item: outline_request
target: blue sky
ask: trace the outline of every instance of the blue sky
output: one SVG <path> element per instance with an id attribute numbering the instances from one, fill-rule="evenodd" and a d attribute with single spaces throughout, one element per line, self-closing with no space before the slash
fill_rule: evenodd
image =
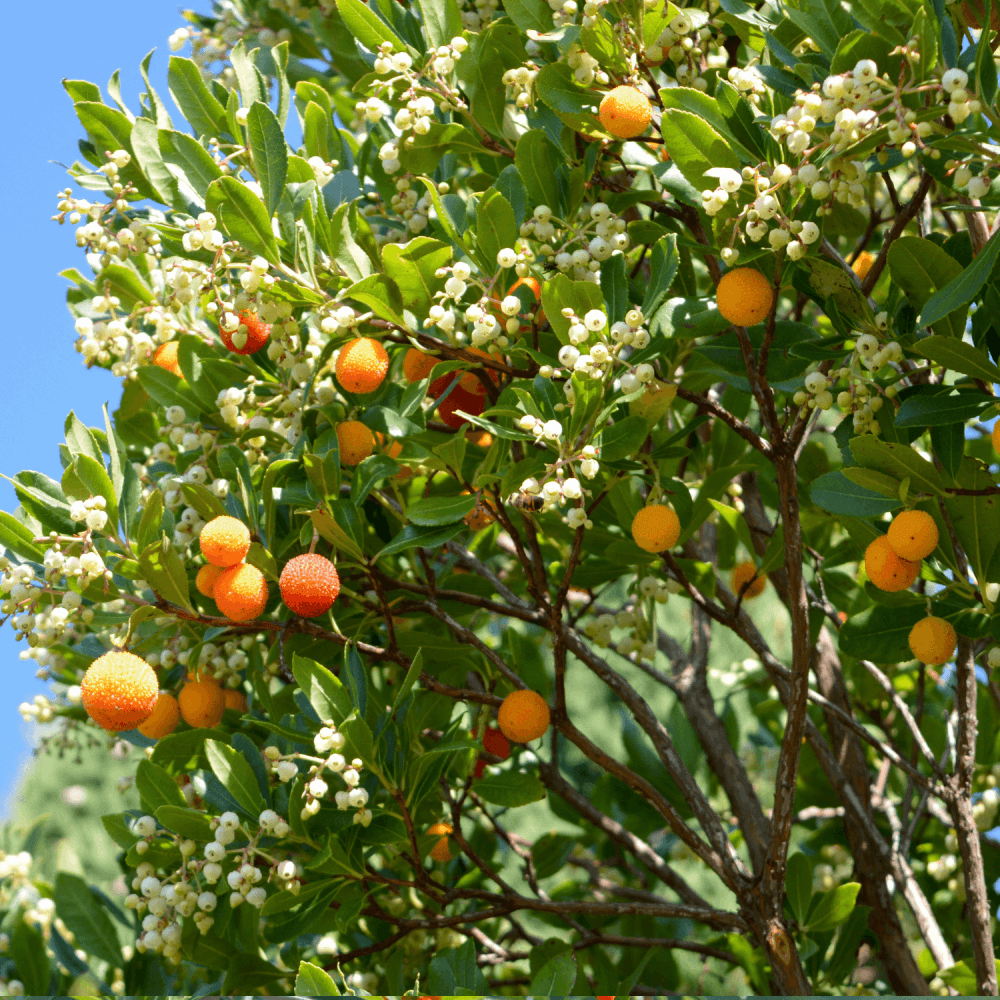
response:
<path id="1" fill-rule="evenodd" d="M 99 84 L 106 95 L 106 82 L 116 69 L 121 69 L 122 95 L 136 109 L 142 84 L 138 68 L 141 58 L 156 46 L 150 81 L 165 100 L 169 34 L 183 23 L 178 4 L 164 0 L 93 0 L 85 6 L 60 0 L 43 5 L 8 4 L 4 11 L 8 38 L 22 40 L 8 45 L 0 70 L 7 99 L 4 115 L 8 168 L 7 236 L 3 247 L 6 329 L 0 336 L 4 349 L 4 390 L 6 416 L 0 451 L 0 470 L 9 476 L 26 467 L 60 477 L 58 447 L 66 414 L 72 409 L 88 424 L 102 426 L 101 404 L 108 401 L 114 409 L 120 394 L 120 382 L 99 369 L 87 372 L 73 346 L 75 334 L 65 303 L 66 282 L 57 272 L 73 266 L 87 271 L 82 252 L 75 247 L 73 227 L 49 221 L 56 210 L 56 193 L 69 183 L 63 168 L 53 161 L 69 164 L 77 157 L 77 141 L 83 134 L 60 80 L 85 79 Z M 5 814 L 17 778 L 30 754 L 35 726 L 21 722 L 16 705 L 47 689 L 34 675 L 34 661 L 22 662 L 9 624 L 0 630 L 0 815 Z M 11 486 L 0 479 L 0 508 L 10 510 L 17 503 Z M 27 41 L 44 36 L 42 47 Z M 208 2 L 192 5 L 207 12 Z"/>

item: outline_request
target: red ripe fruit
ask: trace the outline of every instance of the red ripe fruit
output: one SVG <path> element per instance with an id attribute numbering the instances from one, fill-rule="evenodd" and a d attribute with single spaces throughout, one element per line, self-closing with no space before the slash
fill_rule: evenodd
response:
<path id="1" fill-rule="evenodd" d="M 270 334 L 271 326 L 263 322 L 255 313 L 241 312 L 239 318 L 241 325 L 246 327 L 246 342 L 241 348 L 234 345 L 233 334 L 220 327 L 220 337 L 227 348 L 234 353 L 241 355 L 250 355 L 255 353 L 267 344 Z"/>
<path id="2" fill-rule="evenodd" d="M 340 580 L 336 569 L 332 562 L 319 554 L 303 554 L 290 559 L 282 571 L 279 582 L 282 600 L 294 613 L 307 618 L 317 617 L 325 613 L 333 604 L 340 591 Z"/>
<path id="3" fill-rule="evenodd" d="M 500 729 L 492 727 L 487 727 L 484 732 L 483 741 L 484 749 L 502 760 L 506 760 L 510 754 L 510 744 L 506 736 L 502 733 Z"/>
<path id="4" fill-rule="evenodd" d="M 456 411 L 461 410 L 475 416 L 481 415 L 485 408 L 486 397 L 473 395 L 465 392 L 461 387 L 455 387 L 438 407 L 438 418 L 448 426 L 456 430 L 469 423 L 467 419 L 457 415 Z"/>

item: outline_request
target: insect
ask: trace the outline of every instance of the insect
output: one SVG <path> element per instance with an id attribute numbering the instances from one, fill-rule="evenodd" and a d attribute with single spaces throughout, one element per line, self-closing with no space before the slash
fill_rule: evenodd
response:
<path id="1" fill-rule="evenodd" d="M 496 512 L 484 493 L 480 491 L 477 495 L 477 501 L 475 507 L 463 519 L 466 524 L 474 530 L 478 531 L 494 522 L 496 518 Z"/>
<path id="2" fill-rule="evenodd" d="M 524 491 L 520 491 L 511 495 L 506 501 L 508 505 L 520 510 L 530 512 L 537 512 L 542 510 L 544 506 L 544 500 L 542 496 L 528 493 Z"/>

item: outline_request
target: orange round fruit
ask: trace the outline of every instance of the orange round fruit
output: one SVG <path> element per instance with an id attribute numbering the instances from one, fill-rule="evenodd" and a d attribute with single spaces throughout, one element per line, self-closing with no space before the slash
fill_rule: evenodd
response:
<path id="1" fill-rule="evenodd" d="M 896 592 L 908 589 L 916 579 L 920 570 L 920 563 L 899 558 L 886 535 L 881 535 L 867 546 L 864 559 L 866 573 L 875 587 L 886 592 Z"/>
<path id="2" fill-rule="evenodd" d="M 432 825 L 428 828 L 428 834 L 441 836 L 430 851 L 430 857 L 435 861 L 443 863 L 450 861 L 452 856 L 450 844 L 448 838 L 453 831 L 453 827 L 449 824 L 440 822 Z"/>
<path id="3" fill-rule="evenodd" d="M 224 693 L 216 681 L 204 681 L 188 681 L 181 689 L 177 698 L 181 716 L 187 724 L 195 728 L 212 728 L 221 721 L 225 707 Z"/>
<path id="4" fill-rule="evenodd" d="M 240 325 L 234 333 L 227 331 L 220 327 L 220 337 L 227 348 L 234 353 L 245 356 L 254 354 L 266 344 L 270 336 L 271 327 L 263 322 L 256 314 L 244 311 L 239 314 Z M 234 340 L 234 334 L 246 334 L 246 339 L 242 346 L 237 346 Z"/>
<path id="5" fill-rule="evenodd" d="M 428 354 L 416 348 L 411 347 L 405 354 L 402 367 L 404 377 L 412 384 L 428 377 L 433 368 L 439 361 L 437 357 Z"/>
<path id="6" fill-rule="evenodd" d="M 107 731 L 129 731 L 146 720 L 154 712 L 159 696 L 159 685 L 153 668 L 138 655 L 115 649 L 95 659 L 87 670 L 81 684 L 82 703 L 89 716 Z"/>
<path id="7" fill-rule="evenodd" d="M 356 420 L 349 420 L 338 424 L 336 430 L 339 448 L 339 456 L 342 464 L 354 467 L 373 453 L 376 443 L 375 436 L 367 426 Z"/>
<path id="8" fill-rule="evenodd" d="M 223 689 L 224 707 L 234 709 L 242 713 L 246 712 L 248 708 L 248 704 L 246 696 L 243 692 L 237 689 L 227 688 Z"/>
<path id="9" fill-rule="evenodd" d="M 479 416 L 485 408 L 485 396 L 479 396 L 467 393 L 460 386 L 456 386 L 440 404 L 438 408 L 438 418 L 448 426 L 456 430 L 469 423 L 467 419 L 458 415 L 456 411 L 461 410 L 472 415 Z"/>
<path id="10" fill-rule="evenodd" d="M 219 576 L 215 585 L 214 598 L 219 611 L 230 620 L 242 622 L 252 620 L 260 616 L 264 611 L 268 598 L 267 582 L 262 572 L 255 566 L 246 563 L 242 563 L 224 570 Z"/>
<path id="11" fill-rule="evenodd" d="M 651 106 L 648 98 L 640 91 L 634 87 L 622 85 L 615 88 L 605 95 L 600 104 L 598 115 L 602 127 L 617 138 L 624 139 L 636 137 L 646 131 L 651 121 Z"/>
<path id="12" fill-rule="evenodd" d="M 744 327 L 752 326 L 763 321 L 769 314 L 774 298 L 773 289 L 769 280 L 759 271 L 751 267 L 743 267 L 728 271 L 721 279 L 717 287 L 717 303 L 720 314 L 733 325 Z"/>
<path id="13" fill-rule="evenodd" d="M 947 620 L 933 616 L 928 616 L 917 622 L 912 628 L 908 637 L 908 642 L 914 657 L 925 664 L 938 666 L 946 663 L 953 658 L 957 645 L 957 637 L 955 629 Z"/>
<path id="14" fill-rule="evenodd" d="M 938 545 L 939 535 L 937 526 L 931 514 L 921 510 L 910 510 L 896 515 L 890 525 L 886 536 L 896 555 L 903 559 L 918 562 L 932 553 Z"/>
<path id="15" fill-rule="evenodd" d="M 209 563 L 224 568 L 233 566 L 241 562 L 246 556 L 250 548 L 251 538 L 249 528 L 238 519 L 227 515 L 222 515 L 214 518 L 203 527 L 199 537 L 199 541 L 202 554 Z"/>
<path id="16" fill-rule="evenodd" d="M 210 598 L 214 598 L 214 586 L 222 567 L 209 563 L 207 563 L 199 569 L 195 579 L 196 589 L 204 596 Z"/>
<path id="17" fill-rule="evenodd" d="M 631 528 L 633 539 L 639 547 L 648 552 L 657 553 L 670 549 L 677 543 L 680 533 L 680 524 L 678 516 L 671 506 L 663 504 L 651 504 L 639 510 L 634 517 Z"/>
<path id="18" fill-rule="evenodd" d="M 372 338 L 359 337 L 349 342 L 341 348 L 336 365 L 336 377 L 341 387 L 350 393 L 365 394 L 374 392 L 383 383 L 389 368 L 389 357 L 381 342 Z"/>
<path id="19" fill-rule="evenodd" d="M 539 280 L 529 275 L 519 278 L 511 287 L 508 294 L 517 294 L 517 290 L 521 287 L 526 287 L 533 292 L 536 304 L 540 304 L 541 300 L 541 286 Z M 546 322 L 546 318 L 544 310 L 539 306 L 536 316 L 537 326 L 542 327 Z"/>
<path id="20" fill-rule="evenodd" d="M 492 435 L 488 431 L 480 429 L 473 429 L 465 432 L 465 437 L 467 441 L 477 447 L 487 449 L 492 445 L 493 441 Z"/>
<path id="21" fill-rule="evenodd" d="M 154 352 L 151 359 L 152 363 L 164 369 L 181 378 L 185 377 L 179 365 L 178 354 L 179 345 L 177 341 L 170 341 L 158 346 Z"/>
<path id="22" fill-rule="evenodd" d="M 152 712 L 148 718 L 138 726 L 139 733 L 152 739 L 159 739 L 173 732 L 180 719 L 180 710 L 177 700 L 171 694 L 161 691 Z"/>
<path id="23" fill-rule="evenodd" d="M 286 563 L 280 576 L 279 585 L 283 602 L 296 614 L 308 618 L 317 617 L 327 612 L 340 592 L 340 581 L 335 565 L 322 555 L 307 553 L 294 557 Z"/>
<path id="24" fill-rule="evenodd" d="M 460 379 L 458 388 L 472 395 L 483 396 L 487 390 L 475 373 L 470 371 L 463 374 Z M 476 347 L 470 347 L 466 350 L 471 354 L 498 362 L 503 362 L 502 356 L 495 352 L 490 354 Z M 483 369 L 494 386 L 498 386 L 500 382 L 500 372 L 488 367 Z"/>
<path id="25" fill-rule="evenodd" d="M 738 564 L 734 569 L 732 575 L 732 590 L 735 596 L 739 597 L 742 589 L 746 583 L 746 587 L 742 592 L 743 601 L 748 600 L 760 595 L 765 588 L 767 579 L 766 574 L 758 574 L 756 565 L 749 560 Z"/>
<path id="26" fill-rule="evenodd" d="M 498 726 L 502 733 L 508 740 L 519 743 L 529 743 L 543 736 L 550 726 L 550 711 L 548 705 L 539 693 L 525 689 L 513 691 L 505 698 L 498 711 Z"/>
<path id="27" fill-rule="evenodd" d="M 991 435 L 991 439 L 994 450 L 1000 453 L 1000 418 L 994 423 Z"/>
<path id="28" fill-rule="evenodd" d="M 857 276 L 859 280 L 863 281 L 871 269 L 875 259 L 872 254 L 866 251 L 862 251 L 856 258 L 852 265 L 852 269 Z"/>

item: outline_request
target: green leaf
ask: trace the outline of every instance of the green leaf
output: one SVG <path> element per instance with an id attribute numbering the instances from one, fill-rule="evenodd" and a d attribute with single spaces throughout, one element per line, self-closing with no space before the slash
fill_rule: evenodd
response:
<path id="1" fill-rule="evenodd" d="M 1000 369 L 989 358 L 985 352 L 961 340 L 950 337 L 931 336 L 918 341 L 909 348 L 912 352 L 954 371 L 993 383 L 1000 382 Z"/>
<path id="2" fill-rule="evenodd" d="M 843 469 L 843 474 L 854 484 L 874 491 L 890 498 L 895 498 L 899 496 L 900 482 L 892 477 L 870 469 L 855 466 Z"/>
<path id="3" fill-rule="evenodd" d="M 650 275 L 642 305 L 643 315 L 648 318 L 653 317 L 665 301 L 675 277 L 679 262 L 679 256 L 676 249 L 677 237 L 673 234 L 668 234 L 659 239 L 653 246 L 650 255 Z"/>
<path id="4" fill-rule="evenodd" d="M 961 309 L 968 303 L 973 300 L 990 278 L 1000 252 L 1000 233 L 994 233 L 969 267 L 942 287 L 939 282 L 933 286 L 939 290 L 928 298 L 921 311 L 918 321 L 920 325 L 929 326 Z M 964 331 L 964 322 L 962 331 L 955 336 L 961 336 Z"/>
<path id="5" fill-rule="evenodd" d="M 748 151 L 743 149 L 737 137 L 732 133 L 717 101 L 705 93 L 690 87 L 675 86 L 660 88 L 659 95 L 664 107 L 688 112 L 705 121 L 738 152 L 743 152 L 749 162 L 751 155 Z"/>
<path id="6" fill-rule="evenodd" d="M 212 771 L 237 802 L 255 819 L 267 806 L 250 765 L 234 748 L 215 740 L 210 739 L 205 741 L 205 752 Z"/>
<path id="7" fill-rule="evenodd" d="M 487 151 L 475 133 L 460 123 L 455 122 L 447 124 L 433 123 L 425 134 L 415 135 L 413 144 L 404 143 L 400 148 L 399 158 L 405 170 L 415 174 L 432 174 L 443 156 L 449 152 L 460 154 L 482 154 Z"/>
<path id="8" fill-rule="evenodd" d="M 154 300 L 154 293 L 131 268 L 118 264 L 111 264 L 101 270 L 99 281 L 102 288 L 107 283 L 111 294 L 117 296 L 126 310 L 131 311 L 138 303 L 149 304 Z"/>
<path id="9" fill-rule="evenodd" d="M 835 929 L 847 919 L 854 907 L 861 883 L 850 882 L 841 885 L 819 895 L 809 914 L 803 929 L 813 933 Z"/>
<path id="10" fill-rule="evenodd" d="M 67 415 L 64 425 L 64 432 L 67 446 L 72 455 L 86 454 L 98 462 L 102 462 L 102 453 L 93 432 L 72 411 Z"/>
<path id="11" fill-rule="evenodd" d="M 0 510 L 0 544 L 23 558 L 42 563 L 44 556 L 43 550 L 33 543 L 34 533 L 11 514 Z"/>
<path id="12" fill-rule="evenodd" d="M 859 517 L 874 517 L 903 506 L 898 497 L 894 500 L 887 499 L 882 494 L 853 483 L 840 470 L 822 475 L 811 484 L 810 496 L 813 503 L 830 513 L 848 515 Z"/>
<path id="13" fill-rule="evenodd" d="M 832 955 L 824 970 L 824 976 L 829 983 L 838 984 L 843 982 L 856 966 L 857 958 L 857 951 L 867 927 L 868 916 L 871 908 L 863 905 L 856 905 L 842 926 L 837 938 L 837 942 Z"/>
<path id="14" fill-rule="evenodd" d="M 58 872 L 55 877 L 53 896 L 58 914 L 75 939 L 75 946 L 82 949 L 92 956 L 108 963 L 113 968 L 124 968 L 120 941 L 114 926 L 104 908 L 95 897 L 84 880 L 76 875 L 66 872 Z"/>
<path id="15" fill-rule="evenodd" d="M 465 496 L 428 498 L 417 500 L 407 508 L 406 515 L 413 524 L 423 527 L 430 527 L 451 524 L 464 518 L 475 507 L 476 499 L 474 495 Z"/>
<path id="16" fill-rule="evenodd" d="M 431 960 L 426 988 L 439 990 L 439 996 L 480 996 L 486 993 L 488 988 L 484 976 L 477 966 L 474 942 L 469 938 L 460 948 L 441 951 Z"/>
<path id="17" fill-rule="evenodd" d="M 535 90 L 541 100 L 558 115 L 563 122 L 576 131 L 595 138 L 606 135 L 597 117 L 599 95 L 581 85 L 575 80 L 572 69 L 563 61 L 544 65 L 535 79 Z"/>
<path id="18" fill-rule="evenodd" d="M 518 140 L 515 152 L 515 166 L 527 192 L 529 206 L 546 205 L 555 211 L 559 204 L 559 193 L 556 166 L 560 161 L 561 156 L 549 139 L 545 132 L 539 129 L 533 129 L 524 133 Z"/>
<path id="19" fill-rule="evenodd" d="M 577 973 L 576 957 L 572 951 L 563 951 L 545 963 L 532 978 L 528 988 L 528 996 L 569 996 L 576 981 Z"/>
<path id="20" fill-rule="evenodd" d="M 841 651 L 851 656 L 872 660 L 879 663 L 897 663 L 913 659 L 908 642 L 909 632 L 918 621 L 927 615 L 923 605 L 911 605 L 892 607 L 876 605 L 850 617 L 838 631 L 838 640 Z"/>
<path id="21" fill-rule="evenodd" d="M 292 662 L 292 672 L 298 685 L 321 720 L 332 720 L 338 725 L 352 713 L 353 707 L 349 693 L 346 688 L 334 674 L 321 664 L 298 654 L 294 654 Z"/>
<path id="22" fill-rule="evenodd" d="M 805 854 L 798 852 L 791 855 L 788 859 L 786 869 L 786 897 L 793 915 L 800 926 L 804 922 L 812 895 L 813 863 Z"/>
<path id="23" fill-rule="evenodd" d="M 955 990 L 959 996 L 973 996 L 978 995 L 978 982 L 975 971 L 968 966 L 963 960 L 944 970 L 939 970 L 937 974 L 945 984 Z"/>
<path id="24" fill-rule="evenodd" d="M 182 210 L 187 206 L 180 196 L 177 179 L 167 167 L 160 152 L 158 130 L 157 126 L 151 119 L 139 118 L 133 124 L 131 135 L 132 151 L 141 170 L 152 185 L 159 200 L 163 203 Z"/>
<path id="25" fill-rule="evenodd" d="M 300 963 L 295 983 L 296 995 L 305 997 L 318 996 L 341 996 L 341 991 L 329 974 L 320 967 L 303 959 Z"/>
<path id="26" fill-rule="evenodd" d="M 667 152 L 686 180 L 699 190 L 717 187 L 716 181 L 705 173 L 709 170 L 720 167 L 740 169 L 740 162 L 728 143 L 710 124 L 691 112 L 671 108 L 664 111 L 661 130 Z"/>
<path id="27" fill-rule="evenodd" d="M 950 285 L 964 274 L 961 265 L 942 248 L 933 241 L 914 236 L 904 236 L 890 246 L 887 261 L 893 282 L 903 289 L 914 309 L 922 312 L 919 324 L 923 326 L 933 325 L 936 333 L 961 340 L 965 328 L 965 304 L 967 299 L 929 321 L 926 304 L 936 291 Z"/>
<path id="28" fill-rule="evenodd" d="M 272 263 L 279 263 L 279 254 L 276 240 L 271 228 L 269 215 L 259 198 L 235 177 L 225 176 L 212 182 L 206 194 L 206 204 L 209 211 L 213 212 L 220 221 L 220 226 L 231 238 L 236 240 L 249 252 L 259 254 Z"/>
<path id="29" fill-rule="evenodd" d="M 601 435 L 601 461 L 613 462 L 628 458 L 636 452 L 646 438 L 649 432 L 649 426 L 645 418 L 637 416 L 628 416 L 605 428 Z"/>
<path id="30" fill-rule="evenodd" d="M 177 56 L 171 56 L 167 76 L 169 92 L 177 107 L 192 126 L 198 136 L 217 137 L 228 133 L 225 109 L 208 88 L 200 68 L 190 59 Z"/>
<path id="31" fill-rule="evenodd" d="M 176 781 L 162 767 L 147 760 L 141 760 L 138 765 L 135 778 L 136 787 L 145 808 L 152 812 L 164 805 L 186 808 L 187 803 Z"/>
<path id="32" fill-rule="evenodd" d="M 552 12 L 545 0 L 506 0 L 504 10 L 513 23 L 522 31 L 534 30 L 545 34 L 552 29 Z"/>
<path id="33" fill-rule="evenodd" d="M 866 434 L 850 439 L 851 451 L 856 463 L 901 480 L 909 478 L 914 489 L 935 494 L 943 490 L 945 484 L 940 474 L 931 462 L 925 459 L 909 446 L 880 440 L 873 435 Z"/>
<path id="34" fill-rule="evenodd" d="M 442 545 L 467 528 L 462 521 L 436 528 L 422 528 L 412 525 L 407 525 L 395 536 L 376 554 L 375 558 L 380 559 L 416 547 L 432 549 Z"/>
<path id="35" fill-rule="evenodd" d="M 1000 497 L 993 495 L 970 496 L 948 495 L 944 501 L 956 535 L 967 556 L 981 588 L 991 579 L 988 572 L 991 560 L 1000 542 L 1000 519 L 998 511 Z M 955 479 L 959 487 L 972 490 L 984 490 L 994 488 L 995 484 L 987 471 L 970 458 L 964 458 Z"/>
<path id="36" fill-rule="evenodd" d="M 421 14 L 428 43 L 433 49 L 446 44 L 454 37 L 462 34 L 463 26 L 457 0 L 417 0 L 417 6 Z"/>
<path id="37" fill-rule="evenodd" d="M 282 127 L 273 111 L 263 101 L 257 100 L 250 107 L 247 118 L 247 133 L 255 171 L 263 192 L 266 211 L 269 216 L 273 215 L 284 190 L 288 167 L 288 155 Z"/>
<path id="38" fill-rule="evenodd" d="M 89 496 L 99 496 L 105 499 L 105 511 L 108 516 L 108 523 L 113 528 L 118 523 L 118 504 L 113 485 L 103 464 L 87 455 L 80 454 L 73 460 L 72 469 L 85 488 Z M 75 498 L 85 500 L 88 496 L 81 496 Z"/>
<path id="39" fill-rule="evenodd" d="M 125 447 L 112 424 L 106 403 L 102 408 L 105 424 L 105 430 L 110 458 L 111 481 L 114 493 L 118 501 L 118 516 L 123 532 L 123 537 L 128 538 L 133 531 L 142 494 L 142 488 L 134 468 L 127 455 Z M 102 459 L 98 454 L 97 459 L 99 465 L 103 468 Z"/>
<path id="40" fill-rule="evenodd" d="M 995 405 L 996 398 L 977 389 L 940 385 L 920 385 L 901 392 L 902 404 L 895 417 L 895 427 L 927 427 L 953 424 L 977 417 Z"/>
<path id="41" fill-rule="evenodd" d="M 46 955 L 44 939 L 39 931 L 22 920 L 17 925 L 11 938 L 9 955 L 13 959 L 18 979 L 23 983 L 26 996 L 49 996 L 50 965 Z"/>
<path id="42" fill-rule="evenodd" d="M 532 845 L 531 852 L 533 865 L 537 879 L 541 879 L 549 877 L 557 873 L 563 866 L 575 847 L 577 842 L 575 838 L 567 835 L 555 833 L 550 833 L 542 836 Z"/>
<path id="43" fill-rule="evenodd" d="M 390 42 L 397 53 L 408 48 L 398 36 L 368 7 L 360 0 L 337 0 L 337 9 L 350 32 L 368 51 L 377 52 L 382 42 Z"/>
<path id="44" fill-rule="evenodd" d="M 427 236 L 418 236 L 401 246 L 397 244 L 387 244 L 383 250 L 383 264 L 393 277 L 402 297 L 403 305 L 419 317 L 425 317 L 434 301 L 434 295 L 443 285 L 444 279 L 435 277 L 436 270 L 446 265 L 452 259 L 453 249 L 447 244 Z"/>
<path id="45" fill-rule="evenodd" d="M 487 274 L 494 274 L 500 269 L 497 260 L 498 252 L 504 248 L 512 248 L 517 237 L 517 229 L 512 208 L 506 198 L 495 188 L 489 188 L 476 205 L 477 237 L 477 245 L 481 264 Z"/>
<path id="46" fill-rule="evenodd" d="M 170 602 L 192 612 L 187 575 L 183 563 L 166 536 L 162 535 L 160 540 L 153 542 L 140 553 L 139 562 L 144 578 L 158 595 Z"/>
<path id="47" fill-rule="evenodd" d="M 486 774 L 475 783 L 476 793 L 484 800 L 495 805 L 506 807 L 519 807 L 545 798 L 545 788 L 535 775 L 516 771 L 505 771 L 495 774 Z"/>
<path id="48" fill-rule="evenodd" d="M 163 805 L 155 810 L 154 814 L 158 822 L 165 828 L 183 837 L 202 842 L 211 842 L 215 837 L 210 818 L 206 814 L 189 808 L 172 805 Z"/>
<path id="49" fill-rule="evenodd" d="M 243 38 L 230 50 L 229 57 L 236 76 L 237 86 L 242 106 L 249 109 L 252 104 L 267 96 L 261 93 L 260 86 L 255 66 L 255 61 L 258 50 L 247 53 Z"/>
<path id="50" fill-rule="evenodd" d="M 394 715 L 396 711 L 409 694 L 419 677 L 422 670 L 422 650 L 418 649 L 412 659 L 410 666 L 400 687 L 397 693 L 392 706 L 392 714 Z"/>
<path id="51" fill-rule="evenodd" d="M 403 304 L 401 292 L 393 279 L 386 274 L 371 274 L 352 285 L 344 291 L 343 295 L 368 307 L 380 318 L 405 327 L 407 323 L 403 315 Z"/>

